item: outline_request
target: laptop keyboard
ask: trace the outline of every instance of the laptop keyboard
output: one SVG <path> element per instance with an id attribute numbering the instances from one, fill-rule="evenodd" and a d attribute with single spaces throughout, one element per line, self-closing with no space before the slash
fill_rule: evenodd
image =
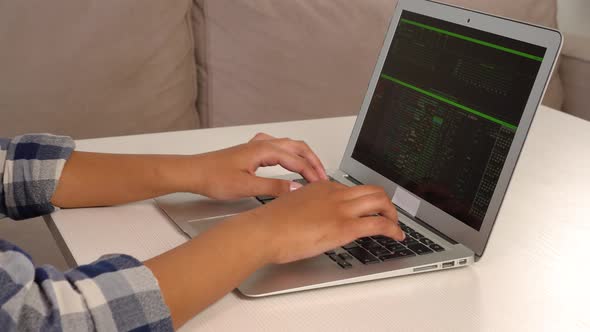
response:
<path id="1" fill-rule="evenodd" d="M 344 252 L 338 252 L 334 250 L 327 251 L 325 254 L 341 267 L 344 269 L 352 268 L 351 262 L 356 259 L 363 264 L 374 264 L 406 257 L 429 254 L 446 250 L 441 246 L 410 227 L 399 221 L 401 229 L 406 233 L 406 238 L 402 241 L 397 241 L 383 235 L 360 238 L 350 243 L 343 246 Z M 263 205 L 275 199 L 275 197 L 267 196 L 258 196 L 256 197 Z M 304 185 L 308 182 L 303 179 L 293 180 Z M 337 181 L 330 177 L 330 181 Z"/>
<path id="2" fill-rule="evenodd" d="M 401 222 L 400 226 L 406 234 L 406 239 L 402 241 L 397 241 L 391 238 L 383 236 L 373 236 L 360 238 L 341 247 L 346 251 L 343 253 L 337 253 L 335 249 L 324 253 L 340 266 L 345 269 L 352 267 L 351 261 L 355 259 L 364 264 L 373 264 L 391 260 L 419 255 L 424 255 L 445 250 L 443 247 Z"/>

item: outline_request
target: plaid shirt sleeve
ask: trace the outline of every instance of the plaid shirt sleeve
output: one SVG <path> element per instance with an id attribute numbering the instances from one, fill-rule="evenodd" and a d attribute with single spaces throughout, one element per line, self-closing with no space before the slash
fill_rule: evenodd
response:
<path id="1" fill-rule="evenodd" d="M 157 281 L 149 269 L 136 259 L 126 255 L 115 255 L 105 256 L 90 264 L 81 266 L 63 273 L 50 266 L 35 267 L 30 256 L 17 247 L 0 239 L 0 331 L 43 331 L 47 330 L 76 331 L 127 331 L 131 330 L 152 331 L 173 331 L 170 313 L 161 295 Z M 5 215 L 14 219 L 23 219 L 53 212 L 56 208 L 50 202 L 65 163 L 74 148 L 74 142 L 68 137 L 45 135 L 27 135 L 11 139 L 0 139 L 0 216 Z"/>

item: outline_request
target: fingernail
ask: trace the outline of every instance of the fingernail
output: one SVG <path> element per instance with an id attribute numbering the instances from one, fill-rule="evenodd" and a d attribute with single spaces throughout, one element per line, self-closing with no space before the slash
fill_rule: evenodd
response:
<path id="1" fill-rule="evenodd" d="M 290 191 L 294 191 L 301 188 L 302 186 L 303 188 L 303 185 L 297 182 L 292 182 L 294 181 L 290 182 Z"/>

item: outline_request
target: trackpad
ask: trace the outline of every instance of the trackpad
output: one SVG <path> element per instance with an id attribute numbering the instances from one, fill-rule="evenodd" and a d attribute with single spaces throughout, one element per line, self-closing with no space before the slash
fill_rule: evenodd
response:
<path id="1" fill-rule="evenodd" d="M 188 234 L 192 236 L 194 236 L 193 237 L 204 232 L 211 227 L 214 226 L 219 223 L 231 216 L 223 216 L 221 217 L 220 217 L 205 219 L 190 221 L 188 222 L 190 225 L 192 229 L 193 233 Z"/>
<path id="2" fill-rule="evenodd" d="M 189 223 L 192 228 L 195 228 L 196 233 L 201 233 L 216 223 L 236 214 L 259 207 L 261 204 L 254 198 L 248 198 L 230 201 L 223 201 L 213 200 L 200 195 L 185 193 L 177 193 L 156 198 L 156 201 L 159 206 L 173 221 L 179 225 Z M 189 235 L 194 236 L 194 234 Z"/>

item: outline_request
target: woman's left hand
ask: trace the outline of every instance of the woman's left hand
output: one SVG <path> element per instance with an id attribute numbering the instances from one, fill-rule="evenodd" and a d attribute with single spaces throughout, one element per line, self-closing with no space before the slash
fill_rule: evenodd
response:
<path id="1" fill-rule="evenodd" d="M 188 191 L 200 194 L 211 198 L 225 200 L 263 195 L 276 196 L 299 188 L 301 184 L 286 180 L 265 178 L 256 176 L 255 172 L 260 167 L 279 165 L 290 171 L 301 174 L 307 181 L 312 182 L 328 179 L 323 165 L 318 157 L 305 142 L 293 140 L 286 138 L 276 138 L 260 132 L 252 139 L 248 143 L 221 150 L 194 156 L 188 158 L 183 174 L 188 177 L 185 183 L 189 185 Z"/>

